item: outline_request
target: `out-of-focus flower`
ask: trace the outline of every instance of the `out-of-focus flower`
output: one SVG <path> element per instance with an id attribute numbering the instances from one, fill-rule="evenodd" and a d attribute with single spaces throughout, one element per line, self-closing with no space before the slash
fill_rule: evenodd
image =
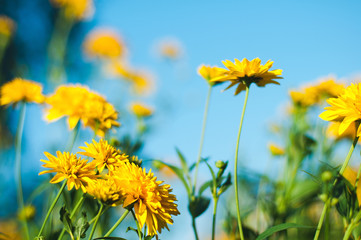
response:
<path id="1" fill-rule="evenodd" d="M 304 107 L 309 107 L 318 104 L 323 103 L 324 100 L 331 97 L 336 97 L 344 91 L 345 87 L 343 83 L 337 83 L 333 77 L 326 77 L 328 78 L 323 78 L 315 84 L 307 87 L 304 87 L 301 91 L 297 91 L 293 90 L 289 93 L 293 103 L 299 106 Z"/>
<path id="2" fill-rule="evenodd" d="M 103 172 L 104 168 L 106 168 L 110 171 L 114 171 L 115 168 L 124 162 L 128 162 L 129 160 L 127 155 L 121 152 L 121 151 L 110 145 L 108 143 L 106 140 L 101 139 L 97 143 L 93 138 L 93 143 L 89 144 L 85 141 L 86 147 L 78 147 L 81 149 L 85 151 L 86 152 L 78 152 L 78 155 L 79 154 L 90 157 L 94 159 L 93 162 L 96 166 L 99 172 Z"/>
<path id="3" fill-rule="evenodd" d="M 280 156 L 285 154 L 285 152 L 284 148 L 281 147 L 273 143 L 269 143 L 268 145 L 269 151 L 270 151 L 272 155 L 276 156 Z"/>
<path id="4" fill-rule="evenodd" d="M 12 220 L 5 220 L 0 222 L 0 235 L 2 238 L 0 239 L 9 240 L 21 240 L 21 234 L 20 232 L 17 224 L 16 221 Z"/>
<path id="5" fill-rule="evenodd" d="M 65 17 L 69 19 L 73 19 L 80 20 L 84 19 L 89 18 L 93 15 L 94 11 L 94 9 L 93 0 L 50 0 L 51 3 L 56 7 L 57 7 L 61 8 L 64 12 Z"/>
<path id="6" fill-rule="evenodd" d="M 142 70 L 134 69 L 130 68 L 127 64 L 122 61 L 112 61 L 112 62 L 109 68 L 112 73 L 116 76 L 118 76 L 122 78 L 131 84 L 131 85 L 133 92 L 139 95 L 146 95 L 152 93 L 154 90 L 154 77 L 150 72 Z"/>
<path id="7" fill-rule="evenodd" d="M 0 105 L 6 105 L 11 104 L 15 105 L 21 101 L 28 102 L 43 103 L 45 98 L 42 92 L 42 87 L 39 83 L 32 81 L 19 78 L 16 78 L 11 81 L 4 84 L 1 88 Z"/>
<path id="8" fill-rule="evenodd" d="M 242 61 L 242 62 L 235 58 L 235 64 L 229 60 L 223 61 L 222 62 L 228 70 L 226 70 L 224 75 L 217 77 L 212 80 L 214 82 L 221 81 L 219 82 L 229 81 L 232 83 L 225 89 L 228 89 L 238 84 L 237 89 L 236 87 L 235 95 L 246 89 L 246 87 L 253 83 L 260 87 L 263 87 L 267 84 L 273 83 L 278 85 L 280 84 L 272 79 L 281 79 L 282 70 L 278 69 L 270 71 L 268 70 L 273 66 L 273 61 L 267 61 L 267 63 L 261 66 L 261 61 L 258 57 L 250 61 L 245 58 Z M 226 69 L 220 69 L 221 71 Z"/>
<path id="9" fill-rule="evenodd" d="M 9 37 L 11 36 L 15 29 L 15 24 L 13 20 L 8 17 L 4 15 L 0 15 L 0 35 L 2 35 L 8 38 Z"/>
<path id="10" fill-rule="evenodd" d="M 123 205 L 125 207 L 133 206 L 134 208 L 135 215 L 142 229 L 145 223 L 147 227 L 147 235 L 157 235 L 157 232 L 161 233 L 161 229 L 165 228 L 169 230 L 167 224 L 172 224 L 173 222 L 171 215 L 176 215 L 180 214 L 175 203 L 176 199 L 175 195 L 171 194 L 172 190 L 168 184 L 162 184 L 164 181 L 157 181 L 157 179 L 151 171 L 151 170 L 147 173 L 145 169 L 143 169 L 132 163 L 133 164 L 126 164 L 122 167 L 118 169 L 118 173 L 114 175 L 115 181 L 118 181 L 118 184 L 123 187 L 122 190 L 125 195 L 125 199 Z"/>
<path id="11" fill-rule="evenodd" d="M 121 188 L 112 178 L 109 178 L 105 179 L 98 179 L 87 186 L 87 193 L 99 200 L 104 204 L 111 206 L 117 206 L 121 204 L 124 198 Z"/>
<path id="12" fill-rule="evenodd" d="M 168 59 L 173 60 L 179 59 L 181 57 L 182 53 L 182 49 L 181 45 L 179 41 L 175 39 L 164 39 L 159 42 L 158 50 L 160 55 L 161 56 Z"/>
<path id="13" fill-rule="evenodd" d="M 345 132 L 349 128 L 352 123 L 357 123 L 357 131 L 355 128 L 356 136 L 361 136 L 361 127 L 358 122 L 361 120 L 361 83 L 357 84 L 352 84 L 345 89 L 342 94 L 335 98 L 330 98 L 326 101 L 332 106 L 328 107 L 325 107 L 325 111 L 319 115 L 323 120 L 341 122 L 338 129 L 338 133 L 339 135 Z"/>
<path id="14" fill-rule="evenodd" d="M 153 109 L 150 107 L 142 103 L 138 102 L 133 102 L 135 103 L 131 103 L 130 108 L 131 112 L 136 116 L 140 118 L 144 117 L 148 117 L 152 115 L 153 113 Z"/>
<path id="15" fill-rule="evenodd" d="M 31 205 L 26 205 L 25 207 L 18 212 L 18 218 L 21 220 L 29 220 L 33 219 L 36 213 L 36 209 L 35 206 Z"/>
<path id="16" fill-rule="evenodd" d="M 356 171 L 349 167 L 346 167 L 346 168 L 343 174 L 342 174 L 344 178 L 348 181 L 355 187 L 356 182 L 357 178 L 357 171 Z M 359 204 L 360 207 L 361 205 L 361 182 L 359 179 L 357 186 L 356 193 Z"/>
<path id="17" fill-rule="evenodd" d="M 118 115 L 113 106 L 105 100 L 105 98 L 83 86 L 79 85 L 63 85 L 58 88 L 53 95 L 49 96 L 45 102 L 51 106 L 47 110 L 45 117 L 47 121 L 55 121 L 61 117 L 68 116 L 68 124 L 70 129 L 73 129 L 78 123 L 81 120 L 85 126 L 89 126 L 100 136 L 104 136 L 105 132 L 113 127 L 117 127 L 121 125 L 117 121 Z"/>
<path id="18" fill-rule="evenodd" d="M 207 82 L 208 84 L 212 86 L 222 83 L 223 82 L 211 81 L 216 78 L 224 75 L 227 71 L 227 70 L 214 66 L 213 67 L 205 65 L 201 65 L 198 69 L 198 74 L 202 76 Z"/>
<path id="19" fill-rule="evenodd" d="M 110 59 L 115 59 L 121 57 L 125 51 L 125 47 L 123 42 L 119 36 L 114 32 L 110 30 L 98 29 L 100 30 L 95 30 L 90 33 L 86 38 L 83 45 L 86 55 L 91 58 Z"/>
<path id="20" fill-rule="evenodd" d="M 43 152 L 48 159 L 49 160 L 40 160 L 45 163 L 43 167 L 52 169 L 40 172 L 39 175 L 50 173 L 57 173 L 50 181 L 50 183 L 58 183 L 64 180 L 67 180 L 67 185 L 69 191 L 75 186 L 76 190 L 77 189 L 81 188 L 83 192 L 86 192 L 86 187 L 94 181 L 97 177 L 95 170 L 95 164 L 92 162 L 90 163 L 86 160 L 81 159 L 81 157 L 78 158 L 75 154 L 71 154 L 67 152 L 62 153 L 59 151 L 57 151 L 55 156 L 47 152 Z"/>

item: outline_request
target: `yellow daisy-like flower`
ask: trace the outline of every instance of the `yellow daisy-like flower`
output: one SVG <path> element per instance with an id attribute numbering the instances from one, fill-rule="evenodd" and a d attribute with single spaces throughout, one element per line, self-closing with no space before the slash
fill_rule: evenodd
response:
<path id="1" fill-rule="evenodd" d="M 198 69 L 198 74 L 202 76 L 207 82 L 208 84 L 212 86 L 222 83 L 223 82 L 211 81 L 218 77 L 223 76 L 227 71 L 227 70 L 214 66 L 213 67 L 205 65 L 201 65 Z"/>
<path id="2" fill-rule="evenodd" d="M 346 168 L 343 174 L 342 174 L 344 178 L 348 181 L 354 186 L 355 186 L 357 177 L 357 171 L 356 171 L 349 167 L 346 167 Z M 356 193 L 359 205 L 360 207 L 361 205 L 361 181 L 358 181 L 357 190 L 356 188 Z"/>
<path id="3" fill-rule="evenodd" d="M 87 193 L 99 200 L 103 203 L 110 206 L 117 206 L 123 203 L 124 197 L 120 186 L 111 178 L 107 178 L 109 179 L 98 179 L 92 183 L 87 186 Z"/>
<path id="4" fill-rule="evenodd" d="M 326 107 L 324 112 L 319 115 L 320 118 L 327 121 L 336 121 L 341 122 L 338 131 L 339 135 L 345 132 L 352 123 L 356 123 L 357 129 L 355 128 L 356 136 L 361 136 L 361 128 L 359 124 L 361 117 L 361 83 L 357 84 L 352 84 L 343 91 L 343 93 L 336 98 L 331 98 L 326 101 L 332 106 Z"/>
<path id="5" fill-rule="evenodd" d="M 96 57 L 104 59 L 112 59 L 120 57 L 125 53 L 125 47 L 121 39 L 115 32 L 109 30 L 105 30 L 99 29 L 101 30 L 96 30 L 90 33 L 86 38 L 84 42 L 84 50 L 87 55 L 91 58 L 95 58 Z"/>
<path id="6" fill-rule="evenodd" d="M 57 173 L 50 181 L 50 183 L 58 183 L 64 180 L 67 180 L 67 185 L 69 191 L 75 186 L 76 190 L 77 189 L 81 188 L 83 192 L 87 192 L 86 187 L 94 181 L 97 177 L 95 170 L 95 163 L 90 163 L 86 160 L 81 159 L 81 157 L 78 158 L 75 154 L 71 154 L 67 152 L 61 153 L 60 151 L 56 151 L 57 157 L 47 152 L 43 152 L 49 160 L 40 160 L 46 164 L 41 166 L 52 169 L 40 172 L 39 175 L 50 173 Z"/>
<path id="7" fill-rule="evenodd" d="M 173 222 L 171 215 L 178 215 L 180 214 L 175 203 L 176 199 L 175 195 L 171 194 L 172 190 L 168 184 L 162 184 L 164 181 L 157 181 L 157 179 L 151 171 L 151 169 L 147 174 L 146 170 L 139 167 L 132 163 L 133 164 L 126 163 L 124 166 L 119 168 L 114 176 L 115 180 L 120 186 L 124 186 L 122 190 L 125 195 L 125 199 L 122 207 L 127 207 L 134 206 L 135 215 L 140 224 L 141 229 L 146 223 L 147 227 L 147 235 L 157 235 L 157 232 L 161 233 L 161 229 L 165 228 L 169 230 L 167 224 L 172 224 Z"/>
<path id="8" fill-rule="evenodd" d="M 0 35 L 2 35 L 8 38 L 9 37 L 11 36 L 15 28 L 15 24 L 13 20 L 8 17 L 4 15 L 0 15 Z"/>
<path id="9" fill-rule="evenodd" d="M 284 77 L 277 76 L 282 74 L 282 70 L 278 69 L 270 71 L 268 70 L 273 66 L 273 61 L 267 61 L 267 63 L 261 66 L 261 61 L 258 57 L 250 61 L 245 58 L 242 61 L 242 62 L 235 58 L 235 64 L 229 60 L 223 61 L 222 62 L 228 70 L 220 69 L 220 71 L 225 70 L 225 74 L 221 76 L 215 78 L 211 81 L 215 82 L 219 81 L 221 82 L 225 81 L 229 81 L 232 83 L 225 89 L 228 89 L 238 84 L 237 89 L 236 87 L 235 95 L 246 89 L 246 87 L 253 83 L 260 87 L 263 87 L 267 84 L 273 83 L 278 85 L 280 84 L 272 79 L 281 79 Z"/>
<path id="10" fill-rule="evenodd" d="M 6 105 L 11 104 L 15 105 L 21 101 L 28 102 L 43 103 L 45 98 L 42 92 L 42 87 L 39 83 L 32 81 L 19 78 L 16 78 L 4 84 L 1 88 L 0 105 Z"/>
<path id="11" fill-rule="evenodd" d="M 74 19 L 81 20 L 89 17 L 93 15 L 94 10 L 93 1 L 91 0 L 50 0 L 50 1 L 54 6 L 62 8 L 64 12 L 65 17 L 69 19 Z"/>
<path id="12" fill-rule="evenodd" d="M 89 126 L 100 136 L 104 136 L 105 132 L 111 128 L 121 126 L 117 121 L 118 115 L 113 106 L 109 103 L 103 97 L 96 93 L 91 91 L 87 88 L 80 85 L 68 85 L 70 86 L 63 85 L 58 88 L 55 93 L 47 98 L 46 103 L 51 106 L 46 111 L 45 119 L 49 121 L 55 121 L 61 117 L 68 116 L 68 124 L 70 129 L 73 129 L 78 123 L 81 120 L 85 126 Z"/>
<path id="13" fill-rule="evenodd" d="M 332 137 L 336 139 L 337 140 L 345 139 L 349 139 L 351 140 L 355 139 L 356 134 L 355 129 L 356 129 L 355 124 L 355 122 L 351 123 L 349 127 L 341 134 L 338 133 L 338 132 L 341 122 L 330 122 L 328 127 L 326 131 L 326 135 L 329 137 Z"/>
<path id="14" fill-rule="evenodd" d="M 93 162 L 96 166 L 97 167 L 99 172 L 103 172 L 104 168 L 106 168 L 110 171 L 114 171 L 114 170 L 118 165 L 129 161 L 128 156 L 112 146 L 108 144 L 109 143 L 105 140 L 101 139 L 97 143 L 93 138 L 93 143 L 89 144 L 86 141 L 85 143 L 87 147 L 78 147 L 81 149 L 85 151 L 86 152 L 78 152 L 78 155 L 79 154 L 90 157 L 94 159 Z"/>
<path id="15" fill-rule="evenodd" d="M 281 147 L 273 143 L 270 143 L 268 146 L 269 149 L 272 155 L 276 156 L 280 156 L 285 154 L 285 152 L 284 148 Z"/>
<path id="16" fill-rule="evenodd" d="M 148 106 L 147 106 L 144 104 L 139 102 L 135 102 L 131 104 L 130 107 L 131 112 L 136 116 L 141 118 L 142 117 L 148 117 L 152 115 L 153 113 L 153 109 Z"/>

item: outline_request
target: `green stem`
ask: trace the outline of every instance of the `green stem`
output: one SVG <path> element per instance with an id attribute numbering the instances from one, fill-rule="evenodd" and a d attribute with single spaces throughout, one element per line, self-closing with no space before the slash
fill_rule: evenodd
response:
<path id="1" fill-rule="evenodd" d="M 216 221 L 217 205 L 218 201 L 218 197 L 214 198 L 214 205 L 213 212 L 212 227 L 212 240 L 215 240 L 215 231 Z"/>
<path id="2" fill-rule="evenodd" d="M 127 208 L 125 211 L 119 219 L 113 226 L 104 236 L 104 237 L 108 237 L 119 225 L 125 218 L 128 214 L 130 212 Z"/>
<path id="3" fill-rule="evenodd" d="M 341 168 L 339 172 L 340 175 L 342 175 L 348 165 L 350 159 L 357 143 L 359 138 L 360 137 L 356 136 L 351 146 L 347 155 Z M 325 213 L 326 213 L 329 206 L 329 205 L 326 200 L 326 204 L 324 206 L 317 228 L 314 238 L 314 240 L 318 240 L 318 239 L 322 226 Z M 338 178 L 337 177 L 333 184 L 333 186 L 335 186 L 338 180 Z M 332 197 L 332 194 L 331 195 Z"/>
<path id="4" fill-rule="evenodd" d="M 81 123 L 80 120 L 79 120 L 77 124 L 73 130 L 71 134 L 70 140 L 69 141 L 67 149 L 69 153 L 70 152 L 71 152 L 75 143 L 77 137 L 79 133 Z"/>
<path id="5" fill-rule="evenodd" d="M 80 206 L 81 206 L 85 199 L 85 194 L 83 194 L 82 197 L 81 197 L 72 211 L 70 215 L 70 219 L 72 219 L 76 213 Z M 65 228 L 63 228 L 58 238 L 58 240 L 61 240 L 63 236 L 65 233 Z"/>
<path id="6" fill-rule="evenodd" d="M 19 207 L 18 212 L 24 211 L 24 201 L 22 187 L 21 166 L 21 152 L 22 138 L 25 119 L 26 107 L 26 103 L 21 101 L 20 106 L 20 114 L 17 129 L 15 141 L 15 173 L 17 184 L 17 193 L 18 209 Z M 28 240 L 30 239 L 29 234 L 28 226 L 26 216 L 23 216 L 21 220 L 24 230 L 26 238 Z"/>
<path id="7" fill-rule="evenodd" d="M 238 186 L 238 176 L 237 172 L 238 166 L 238 154 L 240 138 L 243 122 L 244 117 L 247 103 L 249 94 L 249 87 L 250 86 L 246 85 L 246 93 L 243 108 L 240 122 L 237 140 L 236 147 L 235 156 L 234 175 L 235 196 L 237 212 L 237 219 L 239 231 L 240 236 L 241 240 L 244 240 L 242 225 L 240 211 L 239 205 Z"/>
<path id="8" fill-rule="evenodd" d="M 348 226 L 344 235 L 343 240 L 349 240 L 350 237 L 355 226 L 354 224 L 355 222 L 351 220 L 351 222 Z"/>
<path id="9" fill-rule="evenodd" d="M 199 239 L 196 226 L 195 220 L 196 219 L 192 217 L 192 225 L 195 236 L 195 240 L 199 240 Z"/>
<path id="10" fill-rule="evenodd" d="M 104 206 L 101 202 L 101 204 L 99 210 L 94 223 L 90 234 L 88 240 L 91 240 L 95 231 L 96 227 L 97 224 L 99 219 Z"/>
<path id="11" fill-rule="evenodd" d="M 61 187 L 56 197 L 50 207 L 45 218 L 41 228 L 38 234 L 38 237 L 40 237 L 48 219 L 60 196 L 66 185 L 67 181 L 64 181 L 64 182 Z"/>
<path id="12" fill-rule="evenodd" d="M 130 210 L 136 223 L 137 227 L 137 229 L 139 240 L 142 240 L 141 229 L 140 231 L 141 227 L 138 221 L 139 220 L 137 220 L 134 212 L 132 208 L 131 210 Z"/>
<path id="13" fill-rule="evenodd" d="M 205 131 L 209 108 L 209 104 L 212 90 L 212 86 L 209 86 L 206 102 L 203 119 L 201 136 L 200 143 L 200 145 L 197 159 L 196 168 L 195 166 L 194 182 L 192 190 L 193 196 L 196 188 L 197 180 L 199 165 L 201 160 L 201 156 L 204 142 Z"/>

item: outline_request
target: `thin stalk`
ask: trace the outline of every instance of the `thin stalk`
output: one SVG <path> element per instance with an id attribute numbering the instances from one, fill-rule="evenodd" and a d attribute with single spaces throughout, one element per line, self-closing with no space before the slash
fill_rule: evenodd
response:
<path id="1" fill-rule="evenodd" d="M 215 232 L 216 220 L 217 206 L 218 202 L 218 198 L 215 198 L 214 201 L 213 215 L 212 224 L 212 240 L 215 240 Z"/>
<path id="2" fill-rule="evenodd" d="M 195 220 L 196 219 L 192 217 L 192 225 L 195 236 L 195 240 L 199 240 L 199 239 L 196 226 Z"/>
<path id="3" fill-rule="evenodd" d="M 239 231 L 240 236 L 241 240 L 244 240 L 242 225 L 240 211 L 239 205 L 238 186 L 238 176 L 237 172 L 238 166 L 238 154 L 240 138 L 243 122 L 244 117 L 247 103 L 249 94 L 249 87 L 250 86 L 246 85 L 246 93 L 243 108 L 240 122 L 237 140 L 236 147 L 235 156 L 234 175 L 235 196 L 237 212 L 237 219 Z"/>
<path id="4" fill-rule="evenodd" d="M 352 220 L 354 219 L 352 219 L 350 224 L 348 226 L 344 235 L 343 240 L 349 240 L 350 237 L 355 226 L 354 223 L 356 223 Z"/>
<path id="5" fill-rule="evenodd" d="M 20 106 L 20 114 L 16 133 L 15 144 L 15 173 L 17 185 L 17 192 L 18 210 L 19 212 L 24 210 L 24 202 L 22 186 L 21 167 L 21 152 L 22 138 L 24 125 L 26 109 L 26 103 L 21 101 Z M 26 239 L 28 240 L 30 239 L 29 234 L 28 226 L 26 217 L 24 216 L 21 220 L 24 230 Z"/>
<path id="6" fill-rule="evenodd" d="M 142 240 L 141 229 L 140 231 L 141 227 L 137 219 L 136 218 L 135 214 L 132 208 L 131 210 L 130 210 L 136 223 L 137 227 L 137 229 L 139 240 Z"/>
<path id="7" fill-rule="evenodd" d="M 201 156 L 203 148 L 204 140 L 206 125 L 208 114 L 209 108 L 209 104 L 212 90 L 212 86 L 210 84 L 208 91 L 204 113 L 202 126 L 202 130 L 201 134 L 200 145 L 197 160 L 196 166 L 195 167 L 194 182 L 192 191 L 193 195 L 194 195 L 196 187 L 197 181 L 198 172 L 199 166 L 201 160 Z"/>
<path id="8" fill-rule="evenodd" d="M 81 122 L 80 124 L 80 119 L 77 124 L 73 130 L 71 134 L 70 140 L 69 140 L 67 149 L 69 153 L 70 152 L 71 152 L 75 143 L 77 137 L 79 133 Z"/>
<path id="9" fill-rule="evenodd" d="M 64 182 L 61 187 L 58 193 L 50 207 L 45 218 L 41 228 L 39 232 L 37 237 L 40 237 L 48 219 L 60 196 L 64 189 L 66 185 L 67 181 L 64 181 Z"/>
<path id="10" fill-rule="evenodd" d="M 357 143 L 359 138 L 360 137 L 356 136 L 351 146 L 347 155 L 341 168 L 339 172 L 340 175 L 342 175 L 348 165 L 350 159 Z M 325 204 L 320 218 L 314 238 L 314 240 L 318 240 L 321 228 L 322 228 L 323 221 L 325 213 L 326 213 L 329 206 L 329 205 L 326 200 L 326 204 Z M 333 184 L 333 186 L 335 186 L 338 180 L 338 178 L 337 177 Z"/>
<path id="11" fill-rule="evenodd" d="M 85 194 L 83 194 L 82 197 L 81 197 L 72 211 L 70 215 L 70 219 L 72 219 L 81 205 L 83 204 L 85 198 Z M 61 240 L 65 232 L 65 228 L 63 228 L 58 238 L 58 240 Z"/>
<path id="12" fill-rule="evenodd" d="M 99 210 L 94 223 L 90 234 L 88 240 L 91 240 L 95 231 L 96 227 L 102 211 L 104 206 L 101 202 L 101 204 Z"/>
<path id="13" fill-rule="evenodd" d="M 119 219 L 112 227 L 104 236 L 104 237 L 108 237 L 119 225 L 125 218 L 128 214 L 130 212 L 127 208 L 125 211 Z"/>

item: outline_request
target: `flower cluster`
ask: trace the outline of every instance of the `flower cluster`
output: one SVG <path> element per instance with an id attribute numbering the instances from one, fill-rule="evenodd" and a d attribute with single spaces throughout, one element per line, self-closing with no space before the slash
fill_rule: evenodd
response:
<path id="1" fill-rule="evenodd" d="M 57 174 L 51 179 L 50 183 L 57 183 L 67 179 L 68 191 L 73 188 L 80 189 L 107 205 L 112 206 L 116 206 L 121 205 L 125 208 L 134 208 L 135 215 L 142 228 L 146 223 L 148 230 L 148 235 L 156 235 L 161 232 L 163 228 L 168 228 L 167 224 L 173 224 L 172 215 L 179 215 L 177 207 L 175 195 L 171 194 L 172 190 L 169 185 L 157 180 L 151 170 L 147 173 L 146 170 L 133 163 L 129 162 L 128 156 L 101 139 L 98 143 L 94 139 L 92 144 L 85 143 L 87 147 L 79 147 L 86 152 L 79 152 L 79 154 L 93 158 L 91 162 L 79 158 L 74 154 L 57 152 L 57 157 L 45 152 L 49 160 L 40 160 L 45 163 L 42 167 L 51 168 L 38 174 L 53 173 Z M 105 174 L 101 174 L 106 167 L 109 171 Z"/>
<path id="2" fill-rule="evenodd" d="M 64 116 L 68 116 L 69 129 L 73 129 L 81 119 L 85 127 L 89 126 L 91 128 L 96 132 L 96 134 L 103 137 L 106 131 L 112 128 L 113 126 L 117 127 L 121 125 L 117 122 L 118 114 L 112 105 L 105 100 L 105 98 L 96 93 L 91 91 L 87 88 L 80 85 L 63 85 L 58 88 L 53 95 L 49 96 L 45 102 L 51 106 L 47 110 L 45 118 L 49 121 L 54 121 Z"/>

